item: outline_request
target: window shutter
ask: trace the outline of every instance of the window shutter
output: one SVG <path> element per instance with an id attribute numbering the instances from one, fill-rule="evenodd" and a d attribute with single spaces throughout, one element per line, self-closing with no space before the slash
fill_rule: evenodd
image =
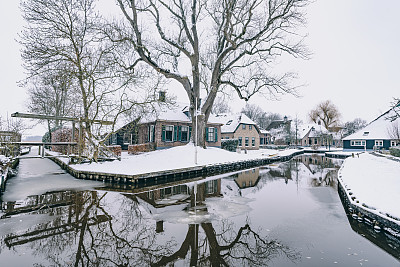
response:
<path id="1" fill-rule="evenodd" d="M 174 128 L 173 141 L 177 141 L 178 133 L 178 126 L 174 126 Z"/>
<path id="2" fill-rule="evenodd" d="M 178 141 L 181 141 L 183 139 L 181 138 L 182 132 L 182 126 L 178 126 Z"/>
<path id="3" fill-rule="evenodd" d="M 166 137 L 166 134 L 165 127 L 166 126 L 162 125 L 162 138 L 161 136 L 162 141 L 165 141 Z"/>
<path id="4" fill-rule="evenodd" d="M 215 128 L 215 140 L 213 141 L 218 142 L 218 128 L 215 127 L 214 130 Z"/>
<path id="5" fill-rule="evenodd" d="M 193 127 L 189 126 L 189 136 L 188 140 L 191 140 L 192 128 Z"/>
<path id="6" fill-rule="evenodd" d="M 150 142 L 151 138 L 151 125 L 149 125 L 148 128 L 148 140 L 146 141 Z"/>
<path id="7" fill-rule="evenodd" d="M 207 126 L 205 132 L 206 130 L 206 140 L 208 143 L 208 128 Z"/>

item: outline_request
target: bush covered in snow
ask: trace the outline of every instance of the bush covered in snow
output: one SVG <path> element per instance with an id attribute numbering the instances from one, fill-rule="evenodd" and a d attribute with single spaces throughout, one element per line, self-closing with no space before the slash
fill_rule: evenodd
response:
<path id="1" fill-rule="evenodd" d="M 238 145 L 238 139 L 222 139 L 221 142 L 221 148 L 230 151 L 235 152 Z"/>
<path id="2" fill-rule="evenodd" d="M 391 147 L 390 150 L 390 154 L 396 157 L 400 157 L 400 147 Z"/>
<path id="3" fill-rule="evenodd" d="M 73 141 L 72 138 L 72 128 L 63 127 L 63 128 L 58 129 L 52 133 L 52 142 L 78 142 L 79 137 L 79 133 L 77 129 L 75 130 L 74 139 Z M 67 154 L 68 152 L 68 145 L 53 145 L 52 147 L 52 151 L 58 152 L 63 154 Z M 76 154 L 78 153 L 77 146 L 73 146 L 75 147 L 71 147 L 71 151 L 69 152 Z"/>

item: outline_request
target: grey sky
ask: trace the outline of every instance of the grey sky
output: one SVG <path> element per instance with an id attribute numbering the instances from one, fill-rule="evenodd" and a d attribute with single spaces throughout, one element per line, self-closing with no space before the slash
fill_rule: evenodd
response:
<path id="1" fill-rule="evenodd" d="M 315 0 L 307 9 L 307 15 L 308 23 L 305 29 L 308 34 L 306 43 L 313 54 L 309 61 L 285 59 L 281 63 L 284 67 L 299 73 L 299 83 L 307 84 L 298 91 L 303 97 L 283 96 L 280 101 L 269 101 L 260 97 L 253 98 L 250 102 L 260 105 L 265 111 L 281 113 L 292 117 L 297 115 L 306 122 L 306 115 L 315 105 L 324 100 L 330 99 L 339 109 L 343 116 L 341 121 L 345 122 L 358 117 L 370 121 L 388 109 L 393 97 L 400 97 L 400 77 L 399 73 L 400 55 L 400 17 L 398 13 L 400 9 L 400 1 L 394 0 L 375 1 L 371 0 Z M 15 40 L 18 32 L 22 29 L 23 22 L 18 6 L 19 1 L 2 1 L 0 8 L 0 27 L 1 41 L 0 46 L 1 60 L 0 69 L 1 73 L 0 84 L 1 91 L 0 114 L 3 118 L 16 111 L 25 111 L 26 94 L 23 88 L 19 88 L 15 82 L 24 78 L 19 52 L 19 47 Z M 178 90 L 178 97 L 181 102 L 186 100 L 183 90 Z M 239 110 L 245 103 L 236 101 L 235 110 Z"/>

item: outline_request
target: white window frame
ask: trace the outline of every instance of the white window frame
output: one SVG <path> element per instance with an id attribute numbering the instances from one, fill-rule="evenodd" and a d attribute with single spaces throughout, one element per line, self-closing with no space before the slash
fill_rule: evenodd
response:
<path id="1" fill-rule="evenodd" d="M 215 142 L 215 128 L 213 127 L 209 127 L 208 130 L 208 137 L 207 142 Z"/>
<path id="2" fill-rule="evenodd" d="M 365 146 L 366 144 L 366 140 L 351 140 L 351 146 Z"/>
<path id="3" fill-rule="evenodd" d="M 243 146 L 243 141 L 242 137 L 238 137 L 238 146 L 241 147 Z"/>
<path id="4" fill-rule="evenodd" d="M 396 140 L 391 140 L 390 145 L 391 147 L 396 146 L 396 142 L 397 144 Z"/>
<path id="5" fill-rule="evenodd" d="M 252 147 L 255 147 L 255 137 L 252 137 Z"/>
<path id="6" fill-rule="evenodd" d="M 244 124 L 242 124 L 242 129 L 245 130 L 246 129 L 246 125 Z"/>
<path id="7" fill-rule="evenodd" d="M 249 125 L 249 130 L 252 130 L 252 125 Z"/>
<path id="8" fill-rule="evenodd" d="M 248 147 L 249 145 L 249 137 L 245 137 L 245 147 Z"/>
<path id="9" fill-rule="evenodd" d="M 383 140 L 375 140 L 375 146 L 379 147 L 383 147 Z"/>

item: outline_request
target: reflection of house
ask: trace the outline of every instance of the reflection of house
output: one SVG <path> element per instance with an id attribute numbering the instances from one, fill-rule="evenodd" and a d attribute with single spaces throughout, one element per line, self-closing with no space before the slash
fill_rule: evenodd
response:
<path id="1" fill-rule="evenodd" d="M 112 145 L 121 145 L 123 149 L 127 149 L 127 146 L 133 144 L 150 144 L 154 149 L 159 149 L 177 146 L 186 144 L 191 140 L 192 130 L 192 120 L 190 114 L 188 105 L 179 104 L 169 107 L 165 105 L 161 107 L 152 114 L 148 114 L 142 118 L 137 122 L 132 122 L 119 129 L 111 138 L 109 144 Z M 206 145 L 213 147 L 221 147 L 221 139 L 220 135 L 221 131 L 221 124 L 215 121 L 213 115 L 210 115 L 206 128 Z"/>
<path id="2" fill-rule="evenodd" d="M 239 114 L 223 114 L 217 115 L 218 121 L 222 123 L 221 132 L 222 139 L 238 139 L 238 147 L 251 150 L 255 149 L 259 149 L 260 143 L 260 131 L 258 127 L 254 121 L 253 121 L 243 113 Z"/>
<path id="3" fill-rule="evenodd" d="M 259 172 L 259 168 L 253 168 L 255 169 L 248 170 L 241 172 L 236 175 L 237 176 L 234 180 L 238 187 L 241 189 L 256 186 L 260 178 Z"/>
<path id="4" fill-rule="evenodd" d="M 400 130 L 400 119 L 390 119 L 390 117 L 396 115 L 394 108 L 389 110 L 371 122 L 365 127 L 355 133 L 343 138 L 343 149 L 373 149 L 375 148 L 380 149 L 388 149 L 399 144 Z M 399 109 L 400 104 L 395 107 Z"/>
<path id="5" fill-rule="evenodd" d="M 156 208 L 160 208 L 173 205 L 177 205 L 188 202 L 192 196 L 193 192 L 189 186 L 185 184 L 184 184 L 161 188 L 138 194 L 137 196 L 151 205 Z M 213 197 L 221 195 L 221 179 L 207 181 L 198 185 L 197 194 L 197 200 L 201 201 L 208 197 Z"/>

